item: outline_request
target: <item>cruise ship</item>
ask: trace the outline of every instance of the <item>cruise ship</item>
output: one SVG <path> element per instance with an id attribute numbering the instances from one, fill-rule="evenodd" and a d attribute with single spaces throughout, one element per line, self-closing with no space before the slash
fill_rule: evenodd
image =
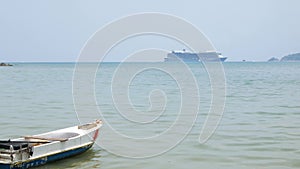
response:
<path id="1" fill-rule="evenodd" d="M 213 51 L 202 52 L 196 53 L 187 51 L 184 49 L 180 51 L 173 51 L 167 54 L 167 58 L 164 59 L 165 62 L 179 61 L 177 60 L 180 59 L 185 62 L 200 62 L 204 61 L 211 62 L 221 61 L 223 62 L 228 58 L 223 56 L 222 57 L 221 53 Z"/>

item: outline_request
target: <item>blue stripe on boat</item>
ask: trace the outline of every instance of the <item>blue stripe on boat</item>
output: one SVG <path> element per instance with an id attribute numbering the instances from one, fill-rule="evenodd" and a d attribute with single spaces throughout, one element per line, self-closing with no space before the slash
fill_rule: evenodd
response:
<path id="1" fill-rule="evenodd" d="M 43 165 L 49 162 L 50 162 L 66 158 L 72 156 L 82 153 L 86 151 L 92 147 L 93 143 L 92 143 L 85 146 L 70 150 L 55 154 L 37 159 L 29 161 L 25 161 L 21 163 L 9 164 L 0 164 L 0 169 L 26 169 L 32 167 Z"/>

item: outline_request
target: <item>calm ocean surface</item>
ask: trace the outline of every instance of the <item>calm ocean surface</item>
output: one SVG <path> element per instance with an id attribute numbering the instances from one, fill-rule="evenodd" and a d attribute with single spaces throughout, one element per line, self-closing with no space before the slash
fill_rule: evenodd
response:
<path id="1" fill-rule="evenodd" d="M 73 158 L 63 160 L 38 167 L 38 169 L 69 169 L 82 168 L 87 169 L 91 168 L 110 169 L 121 168 L 125 169 L 140 168 L 203 168 L 222 169 L 226 168 L 247 169 L 300 169 L 300 63 L 223 63 L 226 77 L 226 102 L 223 117 L 214 135 L 204 145 L 198 142 L 199 135 L 208 111 L 211 100 L 211 92 L 208 75 L 201 64 L 189 64 L 190 68 L 194 72 L 199 88 L 201 106 L 197 121 L 189 135 L 177 146 L 164 154 L 150 158 L 142 159 L 125 158 L 112 154 L 96 145 L 89 151 Z M 79 124 L 73 103 L 72 90 L 72 80 L 74 68 L 74 63 L 17 63 L 12 67 L 0 67 L 0 139 L 14 138 L 26 135 L 31 135 L 71 126 Z M 179 109 L 180 97 L 180 91 L 174 80 L 169 76 L 157 70 L 151 71 L 146 71 L 136 75 L 129 87 L 131 99 L 136 109 L 143 111 L 149 109 L 149 92 L 157 88 L 165 91 L 167 98 L 166 113 L 161 117 L 164 122 L 160 127 L 146 128 L 137 128 L 128 121 L 120 119 L 111 99 L 110 82 L 117 63 L 106 63 L 101 65 L 101 69 L 97 72 L 95 88 L 96 98 L 98 106 L 112 125 L 121 132 L 131 136 L 150 136 L 164 131 L 176 118 L 176 113 L 172 113 Z M 142 63 L 130 63 L 127 67 L 142 66 Z M 128 145 L 115 145 L 121 148 Z M 99 141 L 105 136 L 100 134 Z"/>

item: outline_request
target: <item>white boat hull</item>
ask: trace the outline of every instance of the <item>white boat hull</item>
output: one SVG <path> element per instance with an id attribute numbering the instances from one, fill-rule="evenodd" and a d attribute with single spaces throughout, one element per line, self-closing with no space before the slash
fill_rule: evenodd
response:
<path id="1" fill-rule="evenodd" d="M 91 148 L 98 136 L 99 130 L 102 125 L 101 121 L 96 121 L 96 122 L 84 125 L 72 127 L 67 128 L 33 136 L 16 139 L 11 142 L 18 142 L 27 141 L 31 142 L 28 147 L 20 148 L 14 150 L 13 146 L 10 146 L 10 149 L 0 149 L 0 169 L 26 169 L 31 167 L 43 165 L 49 162 L 54 161 L 76 155 L 84 152 Z M 35 144 L 32 142 L 42 141 L 42 140 L 50 142 L 44 143 Z"/>

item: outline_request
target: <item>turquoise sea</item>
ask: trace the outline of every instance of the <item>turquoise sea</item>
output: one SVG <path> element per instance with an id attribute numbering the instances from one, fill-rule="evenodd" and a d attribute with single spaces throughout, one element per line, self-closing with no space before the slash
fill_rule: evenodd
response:
<path id="1" fill-rule="evenodd" d="M 226 80 L 226 95 L 225 108 L 222 119 L 214 135 L 204 144 L 199 143 L 199 135 L 211 103 L 211 91 L 209 77 L 202 64 L 189 64 L 190 69 L 193 73 L 199 87 L 200 99 L 199 115 L 193 128 L 186 138 L 176 146 L 163 154 L 148 158 L 135 159 L 121 156 L 112 153 L 96 145 L 92 149 L 85 153 L 77 156 L 38 167 L 38 169 L 83 169 L 98 168 L 102 169 L 163 168 L 168 168 L 239 169 L 300 169 L 300 63 L 233 62 L 223 63 Z M 74 63 L 15 63 L 13 67 L 0 67 L 0 139 L 16 138 L 26 135 L 32 135 L 79 124 L 74 108 L 72 90 L 72 82 L 75 65 Z M 176 112 L 180 107 L 180 87 L 172 77 L 158 70 L 151 70 L 138 73 L 132 80 L 128 87 L 131 102 L 136 110 L 145 111 L 149 110 L 149 93 L 155 89 L 159 89 L 165 92 L 167 100 L 164 114 L 158 117 L 161 123 L 156 126 L 144 128 L 134 127 L 136 124 L 120 117 L 111 97 L 111 80 L 119 63 L 102 63 L 95 77 L 95 99 L 99 108 L 113 127 L 125 135 L 137 137 L 149 137 L 158 133 L 163 133 L 176 118 Z M 127 63 L 128 68 L 148 66 L 152 64 L 164 64 L 162 63 Z M 103 138 L 110 140 L 109 136 L 100 132 L 99 143 Z M 115 145 L 121 149 L 130 145 Z M 171 68 L 177 65 L 168 64 Z M 163 139 L 156 144 L 164 143 Z"/>

